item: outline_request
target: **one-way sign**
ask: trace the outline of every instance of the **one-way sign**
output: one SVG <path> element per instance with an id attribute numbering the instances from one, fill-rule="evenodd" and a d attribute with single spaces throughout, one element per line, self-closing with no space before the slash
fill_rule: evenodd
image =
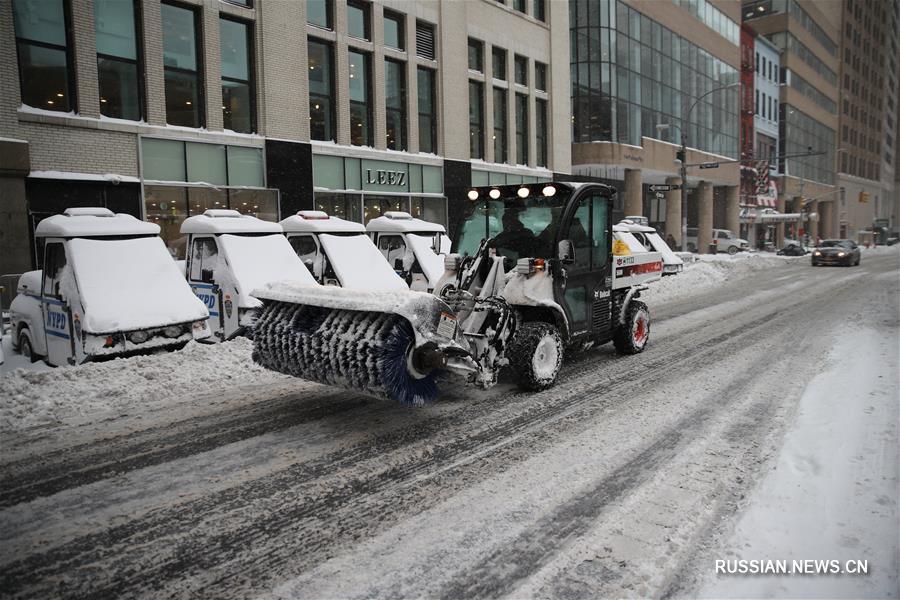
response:
<path id="1" fill-rule="evenodd" d="M 655 192 L 663 192 L 681 189 L 681 185 L 677 184 L 657 184 L 655 185 L 650 185 L 649 187 L 650 191 Z"/>
<path id="2" fill-rule="evenodd" d="M 718 162 L 707 162 L 705 163 L 701 163 L 699 166 L 700 169 L 709 169 L 716 168 L 720 167 Z"/>

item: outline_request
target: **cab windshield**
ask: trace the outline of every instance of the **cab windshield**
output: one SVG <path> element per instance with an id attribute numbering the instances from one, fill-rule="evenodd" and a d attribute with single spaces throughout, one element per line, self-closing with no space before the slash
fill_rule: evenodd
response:
<path id="1" fill-rule="evenodd" d="M 462 223 L 454 239 L 458 240 L 456 252 L 464 256 L 475 254 L 482 240 L 486 238 L 492 238 L 491 244 L 499 254 L 515 261 L 522 257 L 551 258 L 553 254 L 553 244 L 569 194 L 560 189 L 555 196 L 532 195 L 523 199 L 516 196 L 501 198 L 494 200 L 479 200 L 467 203 Z"/>

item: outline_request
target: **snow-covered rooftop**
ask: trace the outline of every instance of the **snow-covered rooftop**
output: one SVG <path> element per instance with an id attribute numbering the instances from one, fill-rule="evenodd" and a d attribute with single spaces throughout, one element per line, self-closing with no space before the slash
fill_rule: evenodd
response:
<path id="1" fill-rule="evenodd" d="M 290 216 L 282 220 L 280 224 L 285 232 L 332 233 L 363 233 L 367 230 L 362 224 L 327 215 L 327 213 L 320 211 L 300 211 L 295 215 Z"/>
<path id="2" fill-rule="evenodd" d="M 204 213 L 187 218 L 182 224 L 180 231 L 184 234 L 209 233 L 213 234 L 230 233 L 279 233 L 284 232 L 280 224 L 259 219 L 250 215 L 244 215 L 235 210 L 225 209 L 207 209 Z"/>
<path id="3" fill-rule="evenodd" d="M 373 232 L 436 232 L 444 233 L 445 229 L 443 225 L 438 224 L 411 217 L 409 213 L 397 211 L 388 211 L 383 216 L 370 220 L 366 227 L 366 231 Z"/>
<path id="4" fill-rule="evenodd" d="M 131 215 L 120 213 L 113 213 L 108 209 L 100 207 L 67 208 L 63 214 L 52 216 L 42 220 L 37 226 L 35 232 L 35 237 L 76 237 L 99 236 L 143 235 L 159 235 L 160 227 L 155 224 L 139 220 Z"/>

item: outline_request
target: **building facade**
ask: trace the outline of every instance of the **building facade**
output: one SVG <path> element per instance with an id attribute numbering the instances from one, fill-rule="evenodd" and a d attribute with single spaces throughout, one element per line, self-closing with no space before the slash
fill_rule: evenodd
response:
<path id="1" fill-rule="evenodd" d="M 753 0 L 743 2 L 743 17 L 759 35 L 768 39 L 780 51 L 780 65 L 777 121 L 779 129 L 778 152 L 778 211 L 811 215 L 803 224 L 779 224 L 776 228 L 776 245 L 781 246 L 786 236 L 793 238 L 802 233 L 813 238 L 835 236 L 838 230 L 839 189 L 836 185 L 835 169 L 838 123 L 838 66 L 840 14 L 841 2 L 817 2 L 810 0 Z"/>
<path id="2" fill-rule="evenodd" d="M 895 124 L 897 117 L 897 4 L 859 0 L 845 0 L 842 4 L 842 24 L 840 48 L 840 151 L 838 159 L 838 182 L 843 196 L 839 216 L 839 235 L 865 242 L 874 241 L 880 230 L 883 238 L 891 227 L 895 190 L 893 161 Z"/>
<path id="3" fill-rule="evenodd" d="M 687 164 L 738 160 L 739 118 L 740 6 L 737 2 L 620 0 L 570 0 L 572 89 L 572 173 L 608 181 L 621 189 L 621 214 L 647 216 L 650 222 L 681 245 L 683 215 L 690 227 L 699 227 L 698 248 L 706 251 L 714 225 L 739 231 L 739 170 L 737 162 L 727 162 L 714 169 L 688 169 L 688 204 L 683 208 L 680 190 L 661 193 L 650 192 L 653 184 L 680 185 L 678 151 L 682 135 L 687 139 Z"/>
<path id="4" fill-rule="evenodd" d="M 555 67 L 568 57 L 568 9 L 564 3 L 542 0 L 474 1 L 432 0 L 230 0 L 15 0 L 0 4 L 0 119 L 1 273 L 20 272 L 41 262 L 34 249 L 33 230 L 39 220 L 71 206 L 103 206 L 159 223 L 174 255 L 184 253 L 179 228 L 185 217 L 212 207 L 229 207 L 274 221 L 302 209 L 316 208 L 362 222 L 396 208 L 445 224 L 453 218 L 470 185 L 539 181 L 570 171 L 570 125 L 568 118 L 569 71 Z"/>

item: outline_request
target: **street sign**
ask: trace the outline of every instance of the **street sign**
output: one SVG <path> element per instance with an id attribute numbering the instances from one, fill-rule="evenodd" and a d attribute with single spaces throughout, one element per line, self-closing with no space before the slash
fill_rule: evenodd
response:
<path id="1" fill-rule="evenodd" d="M 655 184 L 649 186 L 650 192 L 663 192 L 682 189 L 680 184 Z"/>
<path id="2" fill-rule="evenodd" d="M 706 163 L 701 163 L 699 166 L 700 169 L 711 169 L 720 167 L 718 162 L 708 162 Z"/>
<path id="3" fill-rule="evenodd" d="M 665 197 L 665 193 L 663 192 L 657 192 L 656 191 L 655 196 L 657 199 L 664 199 Z"/>

